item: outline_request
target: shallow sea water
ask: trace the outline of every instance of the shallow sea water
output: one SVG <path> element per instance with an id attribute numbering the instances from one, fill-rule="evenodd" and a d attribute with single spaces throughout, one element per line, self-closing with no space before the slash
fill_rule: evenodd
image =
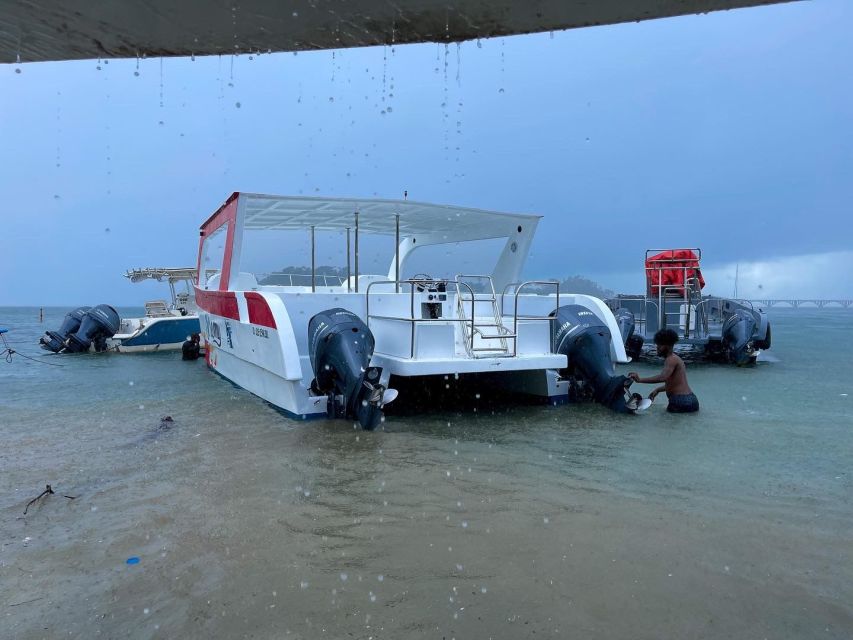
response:
<path id="1" fill-rule="evenodd" d="M 202 362 L 181 362 L 179 354 L 43 356 L 34 343 L 43 330 L 57 328 L 66 309 L 48 309 L 42 325 L 34 309 L 6 308 L 0 314 L 10 346 L 44 362 L 36 363 L 17 356 L 0 367 L 0 636 L 6 638 L 615 638 L 853 638 L 853 380 L 851 373 L 853 310 L 770 310 L 774 342 L 766 360 L 749 369 L 691 363 L 687 373 L 703 407 L 697 416 L 667 415 L 663 397 L 643 416 L 617 416 L 596 405 L 507 407 L 487 388 L 458 406 L 423 415 L 389 415 L 380 432 L 362 432 L 346 421 L 291 422 L 262 401 L 208 371 Z M 56 492 L 22 512 L 48 482 Z M 650 373 L 659 367 L 651 363 L 624 367 Z M 167 414 L 174 419 L 169 429 L 159 426 Z"/>

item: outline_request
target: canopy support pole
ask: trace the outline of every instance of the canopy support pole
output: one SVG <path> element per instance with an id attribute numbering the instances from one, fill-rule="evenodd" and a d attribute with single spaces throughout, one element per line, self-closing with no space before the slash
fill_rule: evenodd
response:
<path id="1" fill-rule="evenodd" d="M 359 286 L 358 282 L 359 276 L 359 213 L 356 211 L 354 215 L 355 219 L 354 254 L 355 284 L 355 292 L 359 293 Z"/>
<path id="2" fill-rule="evenodd" d="M 395 240 L 396 244 L 395 253 L 395 292 L 399 294 L 400 266 L 400 215 L 396 213 L 395 220 Z"/>
<path id="3" fill-rule="evenodd" d="M 315 227 L 311 225 L 310 229 L 311 245 L 311 287 L 312 293 L 316 291 L 315 270 Z"/>
<path id="4" fill-rule="evenodd" d="M 351 275 L 350 266 L 351 262 L 350 233 L 350 229 L 348 226 L 346 229 L 346 236 L 347 258 L 347 292 L 349 293 L 351 290 Z"/>

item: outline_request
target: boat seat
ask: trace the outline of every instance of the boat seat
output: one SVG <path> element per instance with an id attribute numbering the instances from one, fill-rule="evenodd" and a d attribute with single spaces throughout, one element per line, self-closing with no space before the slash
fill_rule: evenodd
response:
<path id="1" fill-rule="evenodd" d="M 239 272 L 232 282 L 229 282 L 229 289 L 236 291 L 249 291 L 258 289 L 259 285 L 254 274 L 249 272 Z"/>
<path id="2" fill-rule="evenodd" d="M 146 317 L 164 317 L 173 315 L 167 304 L 164 300 L 156 300 L 154 301 L 149 301 L 145 302 L 145 312 Z"/>

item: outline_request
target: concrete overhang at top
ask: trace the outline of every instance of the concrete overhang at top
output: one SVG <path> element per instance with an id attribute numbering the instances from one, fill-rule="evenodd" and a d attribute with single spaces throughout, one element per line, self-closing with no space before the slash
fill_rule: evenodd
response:
<path id="1" fill-rule="evenodd" d="M 181 56 L 328 49 L 423 42 L 447 42 L 602 25 L 770 4 L 788 0 L 288 0 L 0 0 L 0 63 L 148 56 Z"/>

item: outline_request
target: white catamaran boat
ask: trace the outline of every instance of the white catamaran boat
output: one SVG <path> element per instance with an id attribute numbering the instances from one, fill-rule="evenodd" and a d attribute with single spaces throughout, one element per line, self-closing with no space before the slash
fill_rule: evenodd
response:
<path id="1" fill-rule="evenodd" d="M 628 362 L 617 324 L 610 309 L 596 297 L 559 293 L 556 281 L 519 281 L 540 216 L 499 213 L 409 201 L 365 199 L 329 199 L 234 193 L 201 227 L 196 297 L 209 367 L 295 418 L 318 416 L 348 417 L 370 430 L 381 420 L 381 408 L 395 397 L 394 379 L 452 375 L 481 376 L 485 385 L 540 397 L 554 403 L 588 396 L 618 411 L 635 411 L 640 397 L 627 391 L 631 380 L 613 373 L 613 362 Z M 420 253 L 438 247 L 458 250 L 492 268 L 479 274 L 435 275 L 444 259 L 432 261 L 433 275 L 403 276 Z M 300 276 L 258 270 L 255 250 L 270 249 L 281 263 L 310 247 L 310 273 Z M 347 267 L 337 279 L 319 274 L 316 259 L 321 234 L 334 236 Z M 388 273 L 365 274 L 360 271 L 370 238 L 393 239 Z M 484 239 L 497 255 L 479 259 Z"/>

